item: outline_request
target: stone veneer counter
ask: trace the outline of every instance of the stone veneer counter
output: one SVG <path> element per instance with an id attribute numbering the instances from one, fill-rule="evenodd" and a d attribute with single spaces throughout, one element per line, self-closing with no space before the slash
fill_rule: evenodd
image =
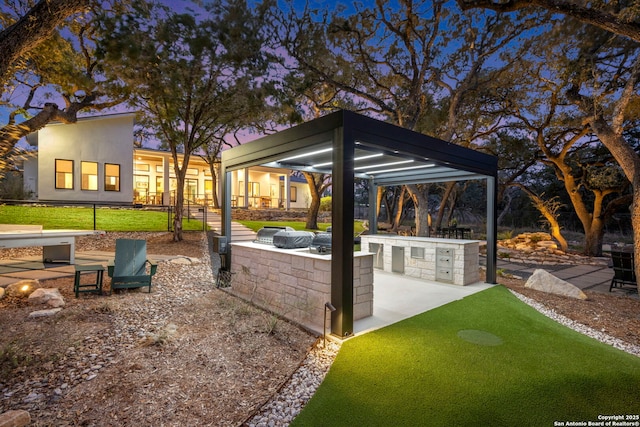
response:
<path id="1" fill-rule="evenodd" d="M 231 292 L 258 305 L 317 332 L 322 334 L 326 302 L 331 302 L 331 254 L 323 255 L 310 253 L 308 248 L 298 249 L 281 249 L 271 245 L 248 242 L 231 243 L 231 270 L 233 274 Z M 354 252 L 353 288 L 354 296 L 353 316 L 355 320 L 373 315 L 373 254 L 362 252 Z"/>
<path id="2" fill-rule="evenodd" d="M 475 283 L 479 281 L 479 241 L 471 240 L 431 238 L 424 237 L 402 236 L 387 234 L 361 235 L 362 251 L 374 254 L 374 267 L 387 271 L 425 280 L 464 285 Z"/>

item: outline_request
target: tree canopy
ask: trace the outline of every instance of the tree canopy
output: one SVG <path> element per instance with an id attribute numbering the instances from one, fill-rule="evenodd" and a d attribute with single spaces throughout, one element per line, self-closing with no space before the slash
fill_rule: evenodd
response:
<path id="1" fill-rule="evenodd" d="M 268 58 L 263 51 L 264 40 L 258 10 L 250 9 L 243 1 L 211 3 L 204 18 L 184 13 L 176 13 L 167 8 L 156 6 L 150 9 L 135 7 L 135 12 L 104 21 L 104 36 L 98 49 L 110 66 L 106 73 L 112 83 L 111 92 L 121 94 L 134 107 L 143 113 L 142 122 L 154 135 L 161 144 L 169 148 L 173 156 L 177 186 L 175 197 L 174 240 L 182 240 L 182 213 L 184 180 L 190 157 L 198 150 L 215 141 L 222 142 L 226 133 L 231 130 L 250 126 L 262 120 L 265 101 L 270 92 L 264 78 L 268 70 Z M 178 152 L 183 155 L 182 161 L 178 162 Z"/>

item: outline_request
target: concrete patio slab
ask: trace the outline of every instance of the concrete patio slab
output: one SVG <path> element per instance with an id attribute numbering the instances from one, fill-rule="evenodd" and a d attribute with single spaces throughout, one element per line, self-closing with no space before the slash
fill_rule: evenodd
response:
<path id="1" fill-rule="evenodd" d="M 354 336 L 378 329 L 465 297 L 489 288 L 495 285 L 483 283 L 478 283 L 465 286 L 451 285 L 415 279 L 379 270 L 374 270 L 374 299 L 373 316 L 368 317 L 354 322 Z"/>

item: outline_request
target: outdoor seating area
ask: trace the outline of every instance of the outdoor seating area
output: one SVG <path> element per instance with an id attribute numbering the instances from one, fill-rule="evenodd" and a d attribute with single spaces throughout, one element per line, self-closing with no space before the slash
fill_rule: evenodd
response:
<path id="1" fill-rule="evenodd" d="M 92 251 L 75 253 L 74 264 L 56 263 L 42 261 L 40 255 L 26 255 L 8 258 L 0 260 L 0 286 L 5 287 L 11 284 L 25 279 L 42 280 L 48 280 L 68 277 L 73 287 L 73 291 L 77 299 L 82 294 L 104 295 L 105 287 L 109 294 L 114 290 L 140 288 L 147 287 L 151 293 L 152 279 L 157 271 L 158 262 L 175 258 L 168 255 L 154 255 L 153 260 L 146 255 L 146 240 L 116 239 L 116 252 L 102 251 Z M 105 281 L 105 271 L 111 279 L 110 283 Z"/>
<path id="2" fill-rule="evenodd" d="M 473 230 L 471 228 L 459 227 L 444 227 L 442 228 L 437 228 L 435 231 L 435 237 L 451 239 L 472 239 Z"/>

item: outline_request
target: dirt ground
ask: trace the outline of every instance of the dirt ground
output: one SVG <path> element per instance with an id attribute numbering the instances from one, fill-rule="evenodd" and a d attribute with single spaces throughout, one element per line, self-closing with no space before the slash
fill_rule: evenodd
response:
<path id="1" fill-rule="evenodd" d="M 0 303 L 0 413 L 10 409 L 24 409 L 30 412 L 33 426 L 239 426 L 266 402 L 297 369 L 316 339 L 298 327 L 253 307 L 206 282 L 206 273 L 202 279 L 192 266 L 169 267 L 160 263 L 153 292 L 125 292 L 108 296 L 86 295 L 74 298 L 72 277 L 41 281 L 40 287 L 58 287 L 67 302 L 62 312 L 51 318 L 28 319 L 28 314 L 34 310 L 24 299 L 4 298 Z M 178 254 L 193 257 L 204 257 L 205 233 L 186 233 L 184 242 L 174 243 L 168 234 L 147 237 L 149 254 Z M 95 250 L 112 250 L 113 241 L 105 240 L 83 244 Z M 177 286 L 178 282 L 197 282 L 193 285 Z"/>
<path id="2" fill-rule="evenodd" d="M 31 413 L 33 426 L 238 426 L 252 416 L 284 383 L 297 368 L 316 339 L 298 327 L 255 308 L 213 286 L 209 263 L 159 268 L 154 293 L 128 292 L 107 296 L 87 295 L 77 299 L 73 295 L 73 277 L 40 282 L 40 287 L 58 287 L 66 300 L 64 310 L 54 317 L 31 319 L 27 315 L 34 310 L 23 298 L 0 299 L 0 413 L 9 409 L 26 409 Z M 569 318 L 632 344 L 640 345 L 640 299 L 588 292 L 589 300 L 579 301 L 525 289 L 523 281 L 500 277 L 499 282 Z M 168 233 L 145 235 L 150 254 L 178 254 L 196 258 L 206 257 L 206 234 L 186 232 L 184 242 L 174 243 Z M 109 238 L 78 243 L 78 249 L 113 250 L 114 235 Z"/>

